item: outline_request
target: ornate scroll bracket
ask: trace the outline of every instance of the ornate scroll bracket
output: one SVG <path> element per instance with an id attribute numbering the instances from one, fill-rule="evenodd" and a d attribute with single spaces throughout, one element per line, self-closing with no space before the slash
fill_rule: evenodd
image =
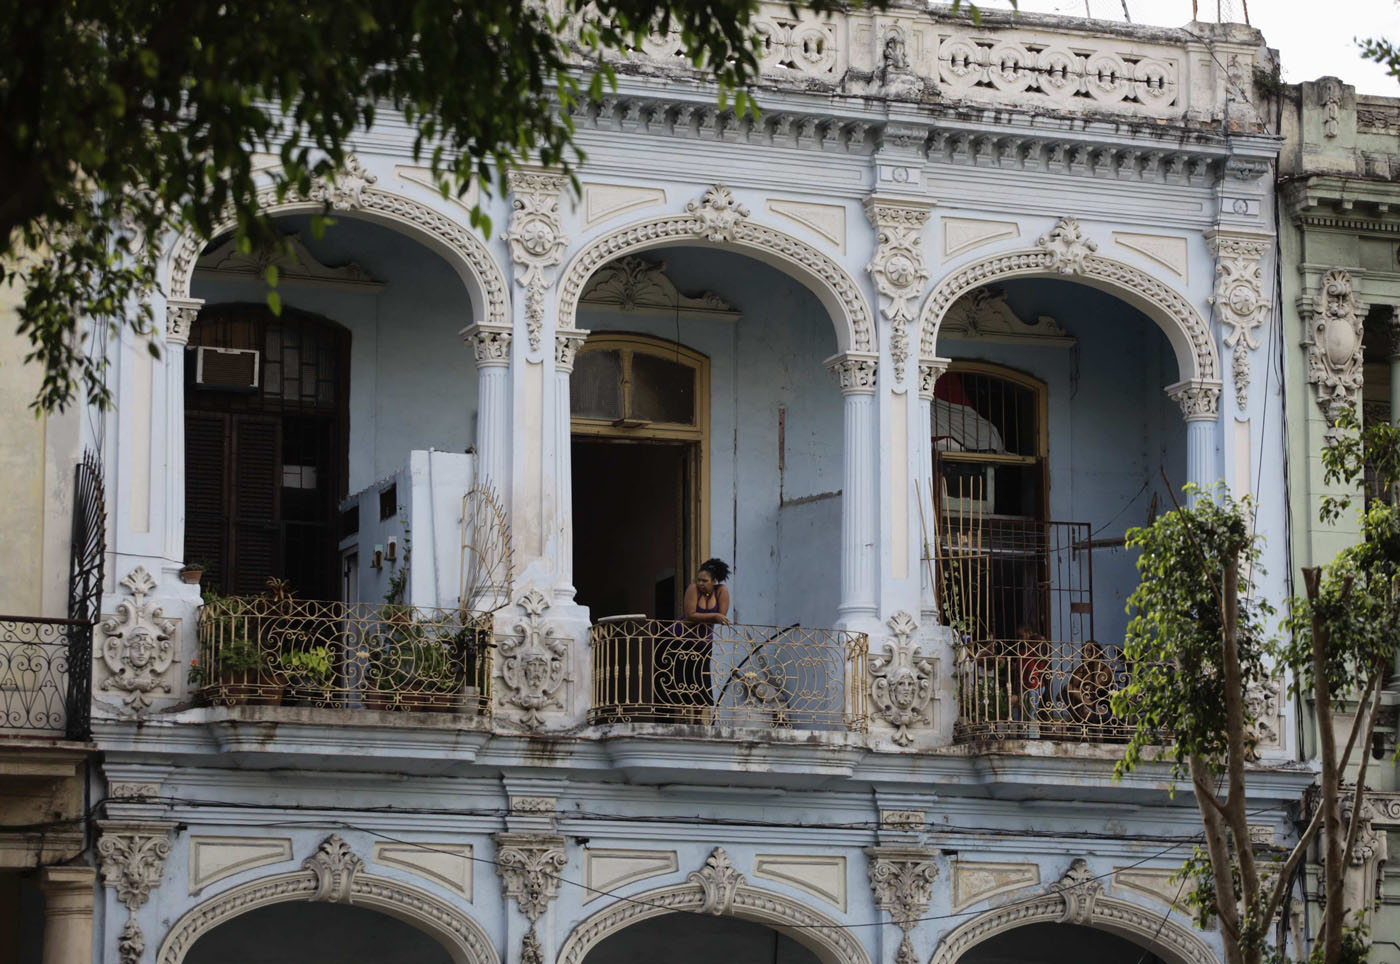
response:
<path id="1" fill-rule="evenodd" d="M 529 929 L 522 938 L 521 964 L 544 964 L 543 948 L 537 934 L 536 923 L 557 895 L 559 876 L 567 862 L 563 836 L 503 832 L 493 836 L 497 846 L 497 871 L 502 880 L 504 898 L 515 899 L 521 912 L 529 922 Z"/>
<path id="2" fill-rule="evenodd" d="M 871 195 L 865 201 L 866 216 L 877 230 L 877 248 L 873 258 L 866 268 L 884 302 L 882 312 L 891 325 L 890 348 L 896 386 L 902 384 L 909 353 L 909 326 L 915 319 L 915 301 L 921 294 L 930 274 L 924 262 L 921 235 L 929 216 L 929 206 L 884 202 Z"/>
<path id="3" fill-rule="evenodd" d="M 868 859 L 867 873 L 877 908 L 889 912 L 892 921 L 903 933 L 894 964 L 915 964 L 917 958 L 910 936 L 911 929 L 927 911 L 937 870 L 932 852 L 919 848 L 879 846 L 865 849 Z"/>
<path id="4" fill-rule="evenodd" d="M 176 628 L 174 621 L 165 618 L 161 607 L 150 604 L 145 598 L 157 588 L 157 582 L 143 566 L 137 566 L 120 582 L 133 596 L 118 603 L 116 615 L 103 620 L 100 627 L 104 635 L 101 656 L 111 675 L 101 684 L 104 690 L 118 690 L 124 693 L 123 702 L 140 717 L 151 706 L 151 692 L 171 692 L 172 687 L 167 675 L 175 655 L 173 636 Z"/>
<path id="5" fill-rule="evenodd" d="M 707 189 L 699 200 L 687 202 L 686 210 L 696 221 L 695 232 L 707 240 L 714 242 L 734 242 L 740 221 L 749 217 L 749 209 L 738 201 L 725 185 L 718 183 Z"/>
<path id="6" fill-rule="evenodd" d="M 106 887 L 115 891 L 117 898 L 128 910 L 127 920 L 118 936 L 118 951 L 121 964 L 137 964 L 145 950 L 144 934 L 134 918 L 135 912 L 148 901 L 151 891 L 159 886 L 171 847 L 169 832 L 173 825 L 161 823 L 116 824 L 103 822 L 97 848 L 103 882 Z"/>
<path id="7" fill-rule="evenodd" d="M 1104 894 L 1104 885 L 1093 876 L 1084 858 L 1075 858 L 1059 881 L 1049 885 L 1049 889 L 1063 897 L 1064 907 L 1057 922 L 1084 925 L 1092 924 L 1096 900 Z"/>
<path id="8" fill-rule="evenodd" d="M 526 291 L 525 310 L 530 352 L 539 352 L 545 311 L 545 296 L 554 281 L 551 269 L 561 263 L 567 243 L 560 214 L 560 196 L 568 181 L 561 175 L 527 171 L 512 171 L 508 175 L 512 212 L 509 230 L 503 237 L 508 243 L 516 270 L 515 279 Z"/>
<path id="9" fill-rule="evenodd" d="M 914 742 L 909 727 L 930 723 L 936 671 L 935 660 L 919 653 L 917 644 L 912 638 L 918 626 L 911 614 L 900 610 L 887 621 L 894 638 L 885 644 L 883 655 L 874 657 L 870 662 L 871 694 L 875 710 L 881 718 L 895 727 L 894 741 L 902 747 Z"/>
<path id="10" fill-rule="evenodd" d="M 1086 258 L 1097 250 L 1097 244 L 1088 238 L 1076 218 L 1067 216 L 1061 218 L 1049 232 L 1038 239 L 1037 243 L 1049 256 L 1047 268 L 1065 275 L 1081 274 L 1086 272 Z"/>
<path id="11" fill-rule="evenodd" d="M 551 604 L 541 592 L 532 588 L 516 602 L 525 612 L 525 617 L 516 623 L 512 634 L 500 643 L 501 664 L 500 677 L 506 691 L 502 695 L 503 702 L 524 711 L 521 721 L 528 729 L 538 728 L 544 721 L 542 711 L 552 706 L 562 707 L 561 691 L 568 680 L 566 657 L 569 640 L 553 636 L 553 630 L 544 623 L 543 612 Z"/>
<path id="12" fill-rule="evenodd" d="M 733 865 L 725 850 L 716 846 L 700 870 L 688 874 L 688 880 L 701 888 L 703 892 L 703 902 L 700 912 L 716 915 L 726 915 L 731 913 L 738 888 L 746 883 L 745 877 Z"/>
<path id="13" fill-rule="evenodd" d="M 307 899 L 335 903 L 350 903 L 355 875 L 364 869 L 364 861 L 353 853 L 348 843 L 338 835 L 334 834 L 325 839 L 315 853 L 304 860 L 302 866 L 316 876 L 316 891 Z"/>
<path id="14" fill-rule="evenodd" d="M 1320 290 L 1313 300 L 1313 311 L 1305 344 L 1307 350 L 1308 380 L 1313 386 L 1328 425 L 1323 437 L 1327 445 L 1333 444 L 1340 438 L 1336 423 L 1345 410 L 1354 409 L 1360 397 L 1363 381 L 1363 338 L 1364 312 L 1355 295 L 1353 279 L 1346 269 L 1334 268 L 1323 274 Z"/>
<path id="15" fill-rule="evenodd" d="M 1269 239 L 1251 235 L 1242 236 L 1212 232 L 1207 237 L 1211 252 L 1217 258 L 1215 291 L 1210 300 L 1218 309 L 1221 319 L 1230 329 L 1224 340 L 1224 345 L 1232 350 L 1232 370 L 1237 406 L 1243 411 L 1247 403 L 1251 372 L 1249 352 L 1260 347 L 1254 332 L 1262 324 L 1270 303 L 1264 292 L 1261 265 L 1270 245 Z"/>
<path id="16" fill-rule="evenodd" d="M 378 177 L 367 171 L 358 157 L 353 152 L 346 155 L 344 168 L 332 176 L 316 178 L 307 196 L 309 200 L 329 205 L 333 210 L 359 210 L 363 205 L 363 195 L 366 189 L 377 182 Z"/>

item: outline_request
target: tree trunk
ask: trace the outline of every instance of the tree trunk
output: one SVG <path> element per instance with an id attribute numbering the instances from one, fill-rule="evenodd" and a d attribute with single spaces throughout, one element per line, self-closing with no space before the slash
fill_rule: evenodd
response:
<path id="1" fill-rule="evenodd" d="M 1319 807 L 1323 808 L 1322 828 L 1324 887 L 1325 901 L 1322 926 L 1323 950 L 1322 964 L 1337 964 L 1341 952 L 1345 907 L 1342 899 L 1344 891 L 1343 870 L 1343 853 L 1345 836 L 1340 817 L 1340 781 L 1330 687 L 1326 674 L 1326 656 L 1330 643 L 1325 628 L 1314 612 L 1320 589 L 1321 570 L 1313 566 L 1303 570 L 1307 597 L 1314 610 L 1311 622 L 1315 710 L 1317 717 L 1321 762 Z"/>

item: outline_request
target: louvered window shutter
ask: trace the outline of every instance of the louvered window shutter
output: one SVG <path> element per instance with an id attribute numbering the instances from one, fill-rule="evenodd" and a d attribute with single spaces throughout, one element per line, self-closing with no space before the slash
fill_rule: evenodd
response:
<path id="1" fill-rule="evenodd" d="M 262 416 L 234 415 L 232 455 L 233 492 L 231 501 L 232 557 L 230 588 L 235 594 L 257 593 L 262 591 L 269 576 L 282 577 L 282 536 L 278 508 L 281 456 L 280 423 L 278 419 Z"/>
<path id="2" fill-rule="evenodd" d="M 185 422 L 186 478 L 186 519 L 184 560 L 203 562 L 207 568 L 205 576 L 207 586 L 227 588 L 228 540 L 227 529 L 227 460 L 229 415 L 187 410 Z"/>

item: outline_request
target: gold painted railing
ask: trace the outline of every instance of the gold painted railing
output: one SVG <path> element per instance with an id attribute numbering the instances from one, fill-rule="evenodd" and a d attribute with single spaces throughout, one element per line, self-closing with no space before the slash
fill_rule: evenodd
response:
<path id="1" fill-rule="evenodd" d="M 1109 651 L 1096 642 L 1069 642 L 1038 639 L 983 640 L 960 646 L 957 658 L 959 714 L 953 735 L 961 742 L 989 739 L 1042 739 L 1090 742 L 1116 742 L 1128 739 L 1136 723 L 1113 713 L 1111 698 L 1129 682 L 1133 669 L 1119 652 Z"/>
<path id="2" fill-rule="evenodd" d="M 593 695 L 590 722 L 656 722 L 724 726 L 756 726 L 864 730 L 867 719 L 865 696 L 867 638 L 864 634 L 796 626 L 708 625 L 649 619 L 602 620 L 592 628 Z"/>
<path id="3" fill-rule="evenodd" d="M 190 678 L 202 698 L 214 704 L 290 704 L 322 707 L 478 713 L 489 709 L 492 647 L 492 621 L 489 615 L 463 614 L 455 610 L 417 608 L 394 604 L 373 605 L 258 596 L 208 598 L 199 614 L 199 655 L 190 667 Z"/>

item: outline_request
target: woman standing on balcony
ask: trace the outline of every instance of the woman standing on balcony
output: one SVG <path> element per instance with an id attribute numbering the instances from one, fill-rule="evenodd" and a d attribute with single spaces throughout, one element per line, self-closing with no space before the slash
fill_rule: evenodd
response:
<path id="1" fill-rule="evenodd" d="M 700 565 L 694 582 L 687 587 L 684 599 L 684 619 L 689 624 L 728 624 L 730 620 L 727 615 L 730 603 L 729 589 L 724 584 L 730 572 L 729 565 L 717 558 L 711 558 Z"/>
<path id="2" fill-rule="evenodd" d="M 729 623 L 730 594 L 725 582 L 730 572 L 728 565 L 717 557 L 701 563 L 694 581 L 686 589 L 683 604 L 683 620 L 675 626 L 675 640 L 667 644 L 664 640 L 657 651 L 658 689 L 664 694 L 663 698 L 678 715 L 689 717 L 694 713 L 702 717 L 695 722 L 708 723 L 708 711 L 695 708 L 712 706 L 714 698 L 712 676 L 713 625 Z"/>

